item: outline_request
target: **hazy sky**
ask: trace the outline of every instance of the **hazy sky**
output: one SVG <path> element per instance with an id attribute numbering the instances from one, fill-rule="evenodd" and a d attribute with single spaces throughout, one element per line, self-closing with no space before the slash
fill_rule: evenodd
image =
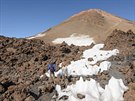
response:
<path id="1" fill-rule="evenodd" d="M 39 33 L 43 31 L 62 22 L 74 14 L 84 10 L 92 9 L 95 8 L 100 9 L 115 15 L 134 21 L 135 21 L 135 0 L 0 0 L 0 35 L 8 36 L 13 37 L 26 37 Z"/>

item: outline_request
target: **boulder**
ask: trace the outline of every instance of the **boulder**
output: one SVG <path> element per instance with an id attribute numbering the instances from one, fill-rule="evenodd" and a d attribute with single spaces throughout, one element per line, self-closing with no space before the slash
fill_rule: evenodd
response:
<path id="1" fill-rule="evenodd" d="M 5 91 L 5 89 L 3 85 L 1 83 L 0 86 L 0 94 L 4 93 Z"/>
<path id="2" fill-rule="evenodd" d="M 85 97 L 85 95 L 78 93 L 77 96 L 79 99 L 84 99 Z"/>

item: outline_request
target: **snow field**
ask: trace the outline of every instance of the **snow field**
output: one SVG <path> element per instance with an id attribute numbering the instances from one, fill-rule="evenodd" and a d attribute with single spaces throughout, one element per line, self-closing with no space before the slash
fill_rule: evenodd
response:
<path id="1" fill-rule="evenodd" d="M 90 43 L 95 43 L 91 37 L 90 39 L 88 35 L 75 36 L 75 34 L 73 34 L 69 37 L 65 38 L 58 38 L 52 41 L 54 44 L 59 44 L 65 41 L 68 45 L 75 44 L 73 45 L 82 46 L 87 46 L 92 44 Z"/>
<path id="2" fill-rule="evenodd" d="M 123 96 L 124 90 L 125 92 L 128 88 L 125 86 L 124 85 L 121 79 L 116 79 L 113 77 L 109 80 L 109 84 L 105 86 L 105 89 L 102 88 L 98 82 L 97 82 L 93 79 L 92 79 L 89 81 L 83 81 L 82 77 L 81 79 L 76 82 L 76 84 L 73 84 L 69 86 L 68 85 L 66 89 L 61 90 L 61 88 L 58 84 L 56 87 L 56 91 L 57 91 L 59 95 L 56 101 L 64 101 L 62 100 L 58 100 L 63 96 L 68 96 L 68 99 L 65 101 L 124 101 Z M 85 98 L 81 99 L 80 100 L 77 96 L 77 94 L 81 94 L 85 96 Z"/>
<path id="3" fill-rule="evenodd" d="M 83 81 L 83 79 L 81 76 L 86 76 L 95 74 L 95 75 L 99 73 L 97 72 L 102 72 L 109 69 L 111 65 L 111 62 L 105 60 L 114 55 L 118 55 L 116 54 L 120 52 L 116 49 L 112 50 L 102 50 L 102 49 L 104 46 L 104 44 L 97 44 L 92 48 L 84 51 L 83 54 L 82 59 L 81 59 L 77 61 L 72 61 L 70 62 L 72 63 L 65 67 L 60 67 L 63 68 L 58 71 L 54 73 L 56 77 L 59 74 L 63 74 L 63 70 L 67 71 L 68 76 L 69 75 L 80 76 L 80 79 L 77 82 L 76 80 L 76 84 L 68 85 L 67 88 L 63 89 L 58 85 L 56 85 L 56 90 L 58 93 L 58 99 L 57 97 L 56 101 L 63 101 L 65 100 L 59 99 L 63 96 L 68 96 L 68 99 L 65 101 L 124 101 L 123 97 L 123 93 L 129 88 L 125 86 L 122 80 L 123 79 L 117 79 L 113 77 L 112 76 L 107 85 L 105 85 L 105 89 L 101 87 L 99 83 L 93 79 L 91 77 L 90 81 L 87 80 Z M 81 46 L 85 46 L 89 45 L 93 42 L 95 42 L 92 39 L 87 36 L 76 37 L 73 35 L 68 38 L 59 38 L 53 41 L 53 43 L 61 43 L 64 41 L 69 45 L 73 44 L 76 45 Z M 81 94 L 85 96 L 83 99 L 79 99 L 77 96 L 77 94 Z M 46 75 L 49 77 L 49 73 L 47 71 Z M 95 63 L 100 62 L 99 66 Z M 87 60 L 91 57 L 90 61 Z M 59 66 L 60 66 L 63 64 L 61 63 Z"/>

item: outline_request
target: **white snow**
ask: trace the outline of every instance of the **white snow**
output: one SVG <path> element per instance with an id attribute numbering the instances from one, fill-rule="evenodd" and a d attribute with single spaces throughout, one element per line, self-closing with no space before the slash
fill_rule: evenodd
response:
<path id="1" fill-rule="evenodd" d="M 116 55 L 119 51 L 116 49 L 107 51 L 103 50 L 99 50 L 102 48 L 103 48 L 104 44 L 98 44 L 96 45 L 92 48 L 84 51 L 83 54 L 83 59 L 81 59 L 77 61 L 71 61 L 71 64 L 65 67 L 63 67 L 64 70 L 64 68 L 68 70 L 68 75 L 90 75 L 97 74 L 99 71 L 100 69 L 100 72 L 104 72 L 102 71 L 107 70 L 110 68 L 111 64 L 109 61 L 104 61 L 102 60 L 105 60 L 113 55 Z M 97 61 L 102 61 L 100 64 L 98 67 L 95 63 L 99 62 Z M 61 68 L 59 71 L 55 73 L 56 75 L 62 72 Z M 93 61 L 88 61 L 88 58 L 93 58 Z M 62 65 L 61 63 L 60 66 Z M 96 65 L 93 65 L 94 64 Z"/>
<path id="2" fill-rule="evenodd" d="M 123 83 L 122 79 L 117 79 L 113 77 L 112 76 L 108 83 L 109 84 L 105 85 L 105 89 L 102 88 L 98 82 L 93 79 L 88 80 L 84 81 L 83 80 L 81 76 L 93 75 L 94 73 L 95 75 L 99 72 L 104 72 L 102 71 L 107 70 L 110 68 L 111 64 L 110 62 L 105 59 L 107 59 L 112 56 L 115 55 L 120 52 L 116 49 L 112 50 L 102 50 L 102 49 L 104 46 L 104 44 L 97 44 L 92 48 L 84 51 L 83 54 L 82 59 L 75 61 L 71 61 L 71 64 L 67 65 L 69 66 L 62 67 L 62 63 L 59 64 L 59 65 L 62 69 L 58 70 L 60 71 L 55 72 L 55 76 L 59 75 L 57 74 L 62 74 L 64 69 L 67 69 L 68 75 L 71 75 L 80 76 L 80 80 L 77 81 L 76 84 L 68 85 L 66 89 L 61 90 L 61 87 L 58 85 L 56 85 L 56 90 L 58 93 L 58 97 L 56 101 L 65 101 L 63 100 L 59 100 L 61 97 L 65 95 L 69 97 L 68 98 L 66 101 L 124 101 L 123 96 L 124 91 L 125 91 L 128 89 Z M 80 99 L 77 96 L 78 92 L 79 93 L 86 96 L 84 97 L 86 98 Z M 95 64 L 99 61 L 100 61 L 100 63 L 99 65 Z M 92 58 L 92 61 L 88 61 L 89 58 Z M 49 78 L 49 72 L 48 72 L 46 74 Z"/>
<path id="3" fill-rule="evenodd" d="M 123 96 L 124 90 L 125 92 L 128 88 L 125 86 L 124 85 L 121 79 L 116 79 L 113 77 L 109 80 L 109 84 L 107 85 L 106 85 L 105 89 L 102 88 L 98 82 L 97 82 L 93 79 L 92 78 L 89 82 L 88 80 L 84 81 L 83 80 L 81 76 L 80 80 L 77 81 L 76 84 L 73 84 L 69 86 L 68 85 L 66 89 L 61 90 L 61 87 L 58 85 L 56 85 L 56 91 L 57 91 L 59 95 L 58 95 L 57 101 L 64 101 L 62 100 L 58 100 L 60 98 L 65 95 L 69 97 L 66 101 L 124 101 Z M 84 97 L 86 98 L 81 99 L 80 100 L 77 96 L 78 93 L 86 96 Z"/>
<path id="4" fill-rule="evenodd" d="M 95 65 L 93 66 L 88 63 L 90 62 L 85 59 L 83 59 L 76 61 L 72 61 L 71 64 L 64 68 L 68 70 L 68 75 L 86 75 L 84 76 L 89 75 L 97 74 L 99 71 L 100 69 L 101 71 L 101 72 L 105 70 L 108 70 L 110 68 L 111 64 L 110 62 L 106 61 L 101 62 L 99 66 Z M 55 73 L 57 77 L 57 74 L 61 74 L 62 70 L 60 69 L 59 71 Z"/>
<path id="5" fill-rule="evenodd" d="M 90 64 L 94 64 L 99 61 L 104 60 L 105 60 L 113 55 L 118 55 L 116 54 L 120 52 L 116 49 L 107 51 L 103 50 L 101 50 L 104 46 L 104 44 L 99 44 L 95 45 L 92 49 L 85 50 L 83 53 L 83 57 L 87 59 L 90 58 L 92 58 L 94 60 L 90 62 Z"/>
<path id="6" fill-rule="evenodd" d="M 100 86 L 96 81 L 92 79 L 89 81 L 85 80 L 87 81 L 83 81 L 82 77 L 81 76 L 80 80 L 77 81 L 76 84 L 73 84 L 69 86 L 65 89 L 61 90 L 61 87 L 58 85 L 56 85 L 56 90 L 58 93 L 59 94 L 58 99 L 62 97 L 64 95 L 70 96 L 69 97 L 67 101 L 99 101 L 100 97 L 100 94 L 103 93 L 104 89 L 101 87 Z M 77 97 L 77 95 L 78 93 L 86 96 L 85 97 L 85 98 L 81 100 Z M 82 88 L 83 86 L 83 90 Z"/>
<path id="7" fill-rule="evenodd" d="M 113 77 L 109 80 L 109 84 L 105 86 L 105 90 L 103 94 L 102 93 L 102 97 L 103 101 L 124 101 L 123 96 L 124 91 L 125 91 L 129 88 L 127 87 L 123 84 L 123 83 L 122 79 L 116 79 Z"/>
<path id="8" fill-rule="evenodd" d="M 42 75 L 41 74 L 40 79 L 43 78 L 44 75 Z"/>
<path id="9" fill-rule="evenodd" d="M 73 45 L 80 46 L 87 46 L 92 44 L 90 43 L 95 43 L 94 40 L 87 35 L 74 36 L 76 35 L 74 34 L 73 33 L 70 37 L 64 38 L 58 38 L 52 41 L 54 44 L 59 44 L 65 41 L 68 45 L 75 44 Z"/>
<path id="10" fill-rule="evenodd" d="M 35 36 L 27 38 L 27 39 L 31 39 L 39 37 L 42 37 L 46 35 L 44 34 L 40 34 L 42 33 L 38 34 Z"/>

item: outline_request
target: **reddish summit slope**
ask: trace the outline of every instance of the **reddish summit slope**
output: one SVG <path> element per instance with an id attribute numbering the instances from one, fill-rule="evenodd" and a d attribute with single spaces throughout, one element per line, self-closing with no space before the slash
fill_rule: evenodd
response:
<path id="1" fill-rule="evenodd" d="M 92 10 L 83 11 L 70 17 L 70 18 L 63 22 L 35 36 L 31 37 L 32 38 L 36 38 L 41 39 L 46 42 L 51 42 L 56 39 L 59 38 L 63 38 L 71 36 L 73 34 L 77 35 L 75 36 L 84 35 L 89 35 L 89 37 L 93 38 L 95 42 L 100 42 L 104 41 L 109 34 L 115 29 L 120 29 L 118 30 L 126 31 L 130 29 L 134 32 L 135 32 L 135 22 L 132 22 L 128 20 L 124 19 L 121 18 L 108 13 L 98 9 L 90 9 Z"/>

